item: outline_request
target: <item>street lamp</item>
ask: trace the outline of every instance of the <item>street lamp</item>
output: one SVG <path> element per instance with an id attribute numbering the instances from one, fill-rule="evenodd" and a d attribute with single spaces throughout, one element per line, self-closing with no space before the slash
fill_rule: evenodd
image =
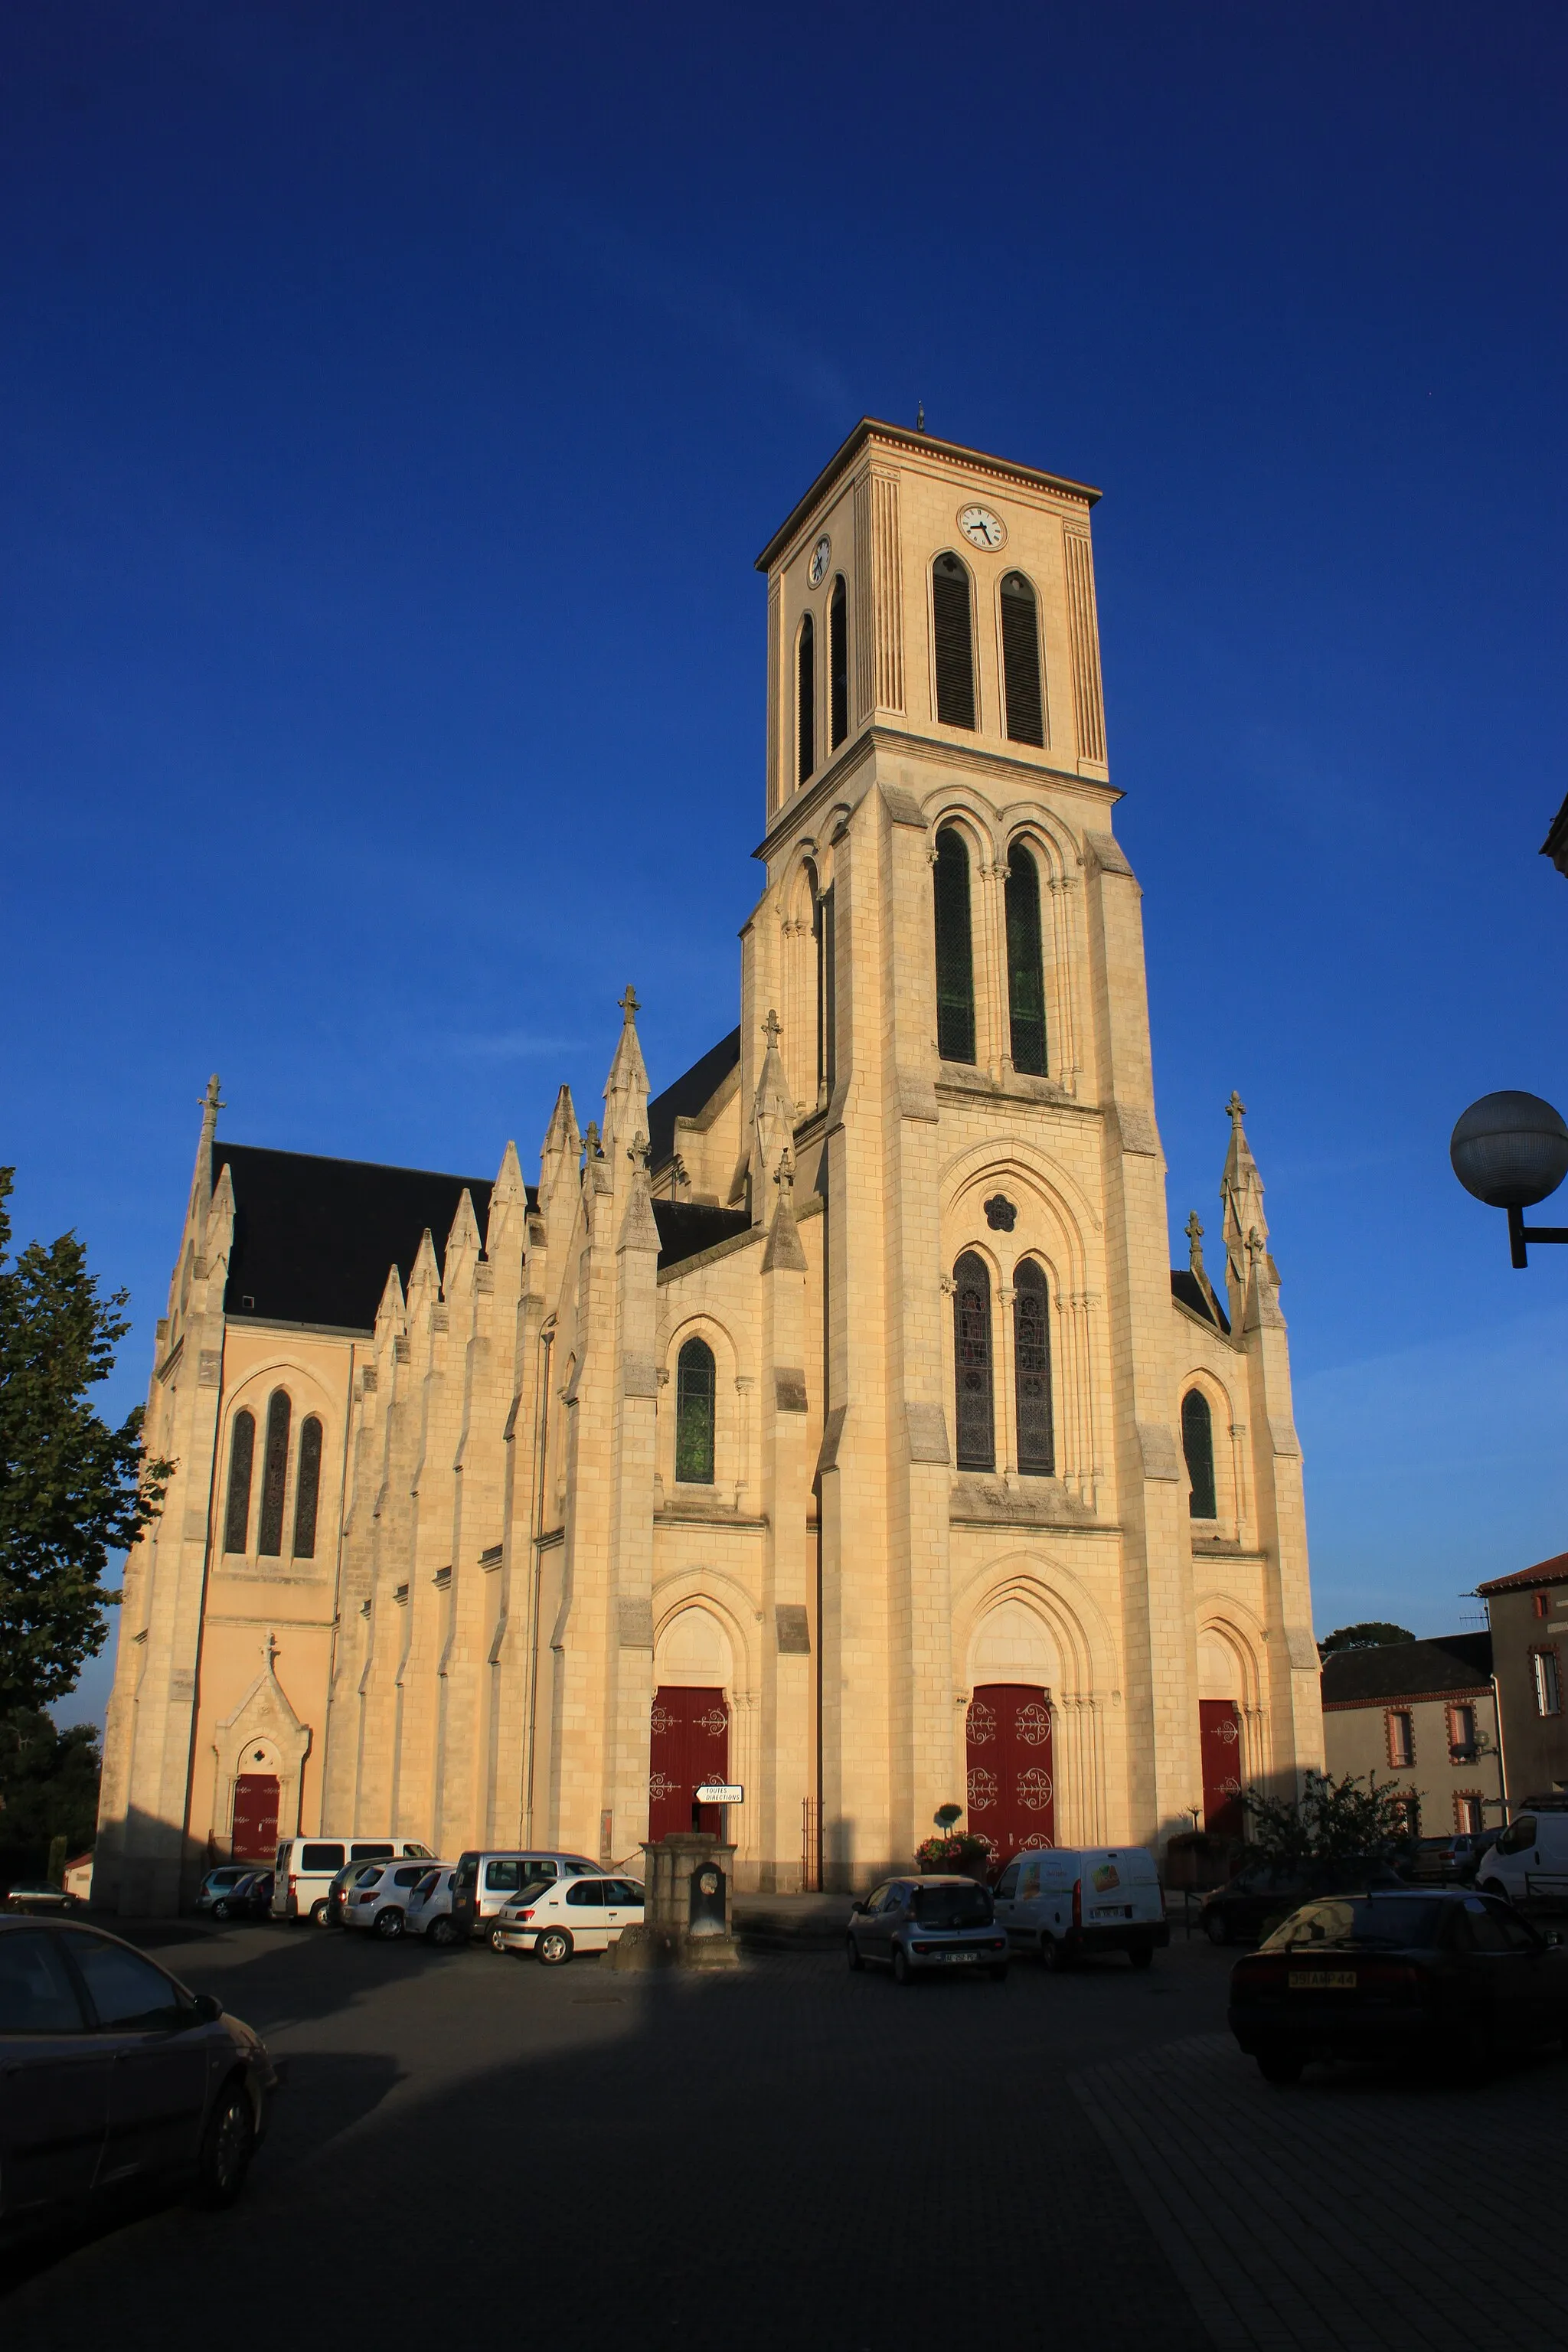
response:
<path id="1" fill-rule="evenodd" d="M 1512 1266 L 1527 1266 L 1526 1243 L 1568 1243 L 1568 1228 L 1525 1227 L 1522 1213 L 1554 1192 L 1568 1173 L 1568 1126 L 1553 1106 L 1528 1092 L 1506 1090 L 1483 1096 L 1462 1114 L 1451 1133 L 1450 1156 L 1456 1175 L 1468 1192 L 1486 1204 L 1507 1211 Z"/>

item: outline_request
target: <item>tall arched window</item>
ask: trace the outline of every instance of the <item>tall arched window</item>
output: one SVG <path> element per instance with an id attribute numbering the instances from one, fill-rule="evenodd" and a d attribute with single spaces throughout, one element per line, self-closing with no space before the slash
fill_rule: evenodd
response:
<path id="1" fill-rule="evenodd" d="M 1181 1415 L 1183 1445 L 1190 1483 L 1190 1513 L 1193 1518 L 1212 1520 L 1217 1517 L 1217 1506 L 1212 1420 L 1209 1403 L 1202 1392 L 1194 1389 L 1183 1399 Z"/>
<path id="2" fill-rule="evenodd" d="M 958 1259 L 954 1271 L 955 1411 L 957 1466 L 961 1470 L 991 1471 L 994 1466 L 991 1294 L 987 1268 L 978 1255 L 968 1251 Z"/>
<path id="3" fill-rule="evenodd" d="M 255 1439 L 255 1418 L 248 1410 L 241 1409 L 233 1418 L 225 1538 L 225 1552 L 243 1555 L 247 1551 Z"/>
<path id="4" fill-rule="evenodd" d="M 796 703 L 797 742 L 797 783 L 804 783 L 815 771 L 815 675 L 814 621 L 808 613 L 802 621 L 797 645 L 797 682 Z"/>
<path id="5" fill-rule="evenodd" d="M 313 1559 L 314 1553 L 322 1445 L 322 1428 L 320 1419 L 313 1415 L 305 1418 L 300 1429 L 294 1520 L 293 1556 L 300 1559 Z"/>
<path id="6" fill-rule="evenodd" d="M 1010 740 L 1041 747 L 1044 742 L 1044 718 L 1037 597 L 1031 584 L 1020 572 L 1009 572 L 1001 582 L 1000 614 L 1005 708 L 1006 734 Z"/>
<path id="7" fill-rule="evenodd" d="M 1013 1301 L 1018 1469 L 1025 1475 L 1053 1475 L 1055 1470 L 1051 1386 L 1048 1288 L 1045 1271 L 1033 1259 L 1025 1259 L 1015 1268 Z"/>
<path id="8" fill-rule="evenodd" d="M 969 856 L 963 835 L 953 827 L 943 827 L 937 835 L 934 876 L 935 938 L 938 1048 L 942 1059 L 973 1064 L 975 1060 L 975 1026 L 971 919 Z"/>
<path id="9" fill-rule="evenodd" d="M 275 1390 L 268 1402 L 262 1475 L 258 1552 L 260 1556 L 279 1556 L 281 1551 L 291 1407 L 287 1391 Z"/>
<path id="10" fill-rule="evenodd" d="M 714 1358 L 710 1348 L 700 1339 L 692 1339 L 682 1347 L 677 1362 L 676 1478 L 683 1483 L 713 1484 L 716 1378 Z"/>
<path id="11" fill-rule="evenodd" d="M 819 1095 L 833 1083 L 835 1073 L 836 1014 L 836 956 L 833 889 L 831 886 L 814 899 L 813 927 L 817 956 L 817 1079 Z"/>
<path id="12" fill-rule="evenodd" d="M 845 580 L 841 574 L 835 579 L 829 603 L 830 745 L 835 750 L 847 739 L 849 729 L 847 598 Z"/>
<path id="13" fill-rule="evenodd" d="M 975 726 L 975 709 L 971 583 L 967 569 L 954 554 L 946 551 L 936 558 L 932 569 L 933 631 L 937 717 L 940 722 L 972 731 Z"/>
<path id="14" fill-rule="evenodd" d="M 1033 856 L 1020 842 L 1010 849 L 1005 888 L 1009 994 L 1011 1058 L 1016 1071 L 1045 1076 L 1047 1059 L 1040 898 L 1037 869 Z"/>

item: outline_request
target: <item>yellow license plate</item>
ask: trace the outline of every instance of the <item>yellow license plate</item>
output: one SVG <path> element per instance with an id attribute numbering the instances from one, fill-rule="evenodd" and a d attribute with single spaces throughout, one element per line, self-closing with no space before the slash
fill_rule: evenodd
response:
<path id="1" fill-rule="evenodd" d="M 1355 1970 L 1293 1969 L 1289 1974 L 1288 1984 L 1289 1990 L 1355 1990 L 1358 1980 Z"/>

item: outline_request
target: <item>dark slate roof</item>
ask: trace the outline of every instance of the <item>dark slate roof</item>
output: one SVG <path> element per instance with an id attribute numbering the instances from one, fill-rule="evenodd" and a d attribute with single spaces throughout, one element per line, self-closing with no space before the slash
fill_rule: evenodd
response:
<path id="1" fill-rule="evenodd" d="M 660 1270 L 689 1259 L 716 1244 L 750 1231 L 752 1221 L 747 1209 L 731 1210 L 708 1204 L 655 1199 L 652 1205 L 661 1244 L 658 1265 Z"/>
<path id="2" fill-rule="evenodd" d="M 1207 1322 L 1215 1325 L 1217 1313 L 1217 1328 L 1228 1334 L 1230 1328 L 1227 1315 L 1216 1297 L 1212 1307 L 1191 1269 L 1172 1268 L 1171 1273 L 1171 1291 L 1174 1298 Z"/>
<path id="3" fill-rule="evenodd" d="M 405 1286 L 425 1229 L 430 1229 L 438 1264 L 464 1189 L 468 1190 L 483 1244 L 492 1180 L 399 1168 L 216 1141 L 212 1148 L 212 1181 L 228 1165 L 236 1201 L 236 1230 L 225 1301 L 226 1314 L 370 1330 L 393 1264 Z"/>
<path id="4" fill-rule="evenodd" d="M 1405 1643 L 1394 1643 L 1337 1653 L 1322 1662 L 1321 1694 L 1323 1705 L 1375 1703 L 1395 1698 L 1415 1698 L 1486 1685 L 1491 1675 L 1492 1651 L 1490 1633 L 1478 1632 Z"/>
<path id="5" fill-rule="evenodd" d="M 1568 1581 L 1568 1553 L 1559 1555 L 1520 1571 L 1478 1585 L 1477 1590 L 1482 1596 L 1515 1590 L 1548 1585 Z"/>
<path id="6" fill-rule="evenodd" d="M 695 1118 L 706 1106 L 740 1060 L 740 1030 L 738 1026 L 654 1099 L 648 1105 L 649 1167 L 655 1171 L 668 1163 L 673 1155 L 676 1118 Z"/>

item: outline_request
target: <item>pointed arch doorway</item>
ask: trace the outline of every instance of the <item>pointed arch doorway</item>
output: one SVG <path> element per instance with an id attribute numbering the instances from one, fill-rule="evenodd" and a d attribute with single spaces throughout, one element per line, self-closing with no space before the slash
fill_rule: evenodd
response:
<path id="1" fill-rule="evenodd" d="M 996 1868 L 1019 1853 L 1054 1845 L 1055 1822 L 1052 1719 L 1048 1691 L 1042 1685 L 1000 1682 L 974 1687 L 966 1717 L 967 1828 L 988 1840 Z"/>
<path id="2" fill-rule="evenodd" d="M 728 1781 L 731 1769 L 731 1706 L 728 1694 L 734 1675 L 730 1640 L 716 1616 L 699 1602 L 681 1609 L 661 1632 L 656 1647 L 654 1695 L 650 1712 L 648 1833 L 650 1841 L 695 1829 L 722 1835 L 722 1808 L 696 1804 L 696 1790 L 706 1781 Z"/>

